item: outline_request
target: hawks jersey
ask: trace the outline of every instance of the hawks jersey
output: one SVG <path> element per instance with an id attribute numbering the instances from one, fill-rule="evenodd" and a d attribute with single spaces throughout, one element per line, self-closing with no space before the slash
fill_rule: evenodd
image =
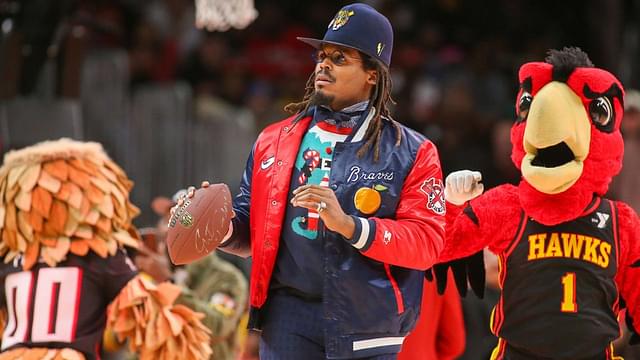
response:
<path id="1" fill-rule="evenodd" d="M 597 198 L 584 215 L 572 221 L 548 227 L 523 216 L 518 234 L 509 248 L 500 255 L 500 279 L 503 293 L 492 317 L 492 331 L 507 343 L 506 359 L 580 359 L 599 355 L 619 334 L 617 318 L 618 308 L 618 292 L 614 280 L 618 264 L 618 249 L 615 207 L 611 201 Z M 527 352 L 536 356 L 526 356 Z"/>
<path id="2" fill-rule="evenodd" d="M 19 347 L 71 348 L 80 351 L 89 359 L 96 359 L 105 325 L 107 307 L 129 280 L 136 275 L 136 269 L 122 249 L 114 255 L 104 259 L 91 252 L 82 257 L 69 254 L 66 260 L 55 267 L 50 267 L 43 263 L 38 263 L 29 271 L 23 271 L 20 258 L 16 258 L 12 263 L 0 265 L 0 298 L 3 306 L 7 311 L 7 323 L 3 333 L 1 351 Z"/>

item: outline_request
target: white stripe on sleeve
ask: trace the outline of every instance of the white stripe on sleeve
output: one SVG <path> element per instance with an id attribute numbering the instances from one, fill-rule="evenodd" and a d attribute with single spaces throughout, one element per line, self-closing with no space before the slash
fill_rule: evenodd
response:
<path id="1" fill-rule="evenodd" d="M 360 236 L 357 241 L 353 246 L 358 249 L 362 249 L 366 244 L 369 236 L 370 230 L 370 226 L 368 220 L 364 218 L 359 217 L 358 219 L 360 220 L 361 224 L 361 229 Z"/>

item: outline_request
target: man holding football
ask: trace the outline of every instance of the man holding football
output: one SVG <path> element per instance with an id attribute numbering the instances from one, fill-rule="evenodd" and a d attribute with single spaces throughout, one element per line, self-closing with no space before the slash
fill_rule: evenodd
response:
<path id="1" fill-rule="evenodd" d="M 303 354 L 309 359 L 342 358 L 395 359 L 405 337 L 413 328 L 419 313 L 424 270 L 434 265 L 443 246 L 445 205 L 440 164 L 435 146 L 428 140 L 392 119 L 389 112 L 391 87 L 389 68 L 393 44 L 393 30 L 387 18 L 368 5 L 357 3 L 343 7 L 330 23 L 323 39 L 298 38 L 314 47 L 315 70 L 308 80 L 303 99 L 285 107 L 293 116 L 268 127 L 260 134 L 251 151 L 238 194 L 233 201 L 234 217 L 225 241 L 218 247 L 224 251 L 242 256 L 252 256 L 250 327 L 261 330 L 260 359 L 299 359 Z"/>

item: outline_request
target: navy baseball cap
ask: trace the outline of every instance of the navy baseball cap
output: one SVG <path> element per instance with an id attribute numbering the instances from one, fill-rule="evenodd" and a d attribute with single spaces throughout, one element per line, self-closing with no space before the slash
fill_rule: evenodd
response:
<path id="1" fill-rule="evenodd" d="M 390 64 L 393 45 L 393 30 L 390 22 L 386 17 L 367 4 L 358 3 L 354 3 L 341 8 L 330 23 L 323 39 L 317 39 L 300 37 L 296 38 L 318 49 L 324 44 L 330 44 L 348 47 L 355 49 L 380 61 L 388 67 Z"/>

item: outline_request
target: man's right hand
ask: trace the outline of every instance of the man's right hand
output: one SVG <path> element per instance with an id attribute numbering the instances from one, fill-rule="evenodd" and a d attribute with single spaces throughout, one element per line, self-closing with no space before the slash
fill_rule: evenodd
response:
<path id="1" fill-rule="evenodd" d="M 170 218 L 172 218 L 178 208 L 184 204 L 186 198 L 193 198 L 194 194 L 195 194 L 196 188 L 192 186 L 189 186 L 185 195 L 184 195 L 178 199 L 176 204 L 170 209 Z M 201 184 L 201 188 L 205 188 L 209 187 L 210 183 L 207 181 L 203 181 Z"/>
<path id="2" fill-rule="evenodd" d="M 480 181 L 482 180 L 482 176 L 480 172 L 467 170 L 461 170 L 449 174 L 446 179 L 445 190 L 445 197 L 446 201 L 459 206 L 472 199 L 477 197 L 483 193 L 484 187 Z"/>
<path id="3" fill-rule="evenodd" d="M 186 198 L 193 198 L 194 194 L 197 189 L 193 186 L 189 186 L 185 195 L 179 199 L 176 204 L 171 208 L 170 213 L 171 214 L 170 219 L 173 217 L 178 208 L 184 204 Z M 230 238 L 233 232 L 233 224 L 231 221 L 229 224 L 229 228 L 222 242 L 223 243 Z M 202 181 L 201 188 L 208 188 L 210 185 L 209 181 Z M 232 209 L 232 214 L 231 218 L 235 218 L 236 214 Z"/>

